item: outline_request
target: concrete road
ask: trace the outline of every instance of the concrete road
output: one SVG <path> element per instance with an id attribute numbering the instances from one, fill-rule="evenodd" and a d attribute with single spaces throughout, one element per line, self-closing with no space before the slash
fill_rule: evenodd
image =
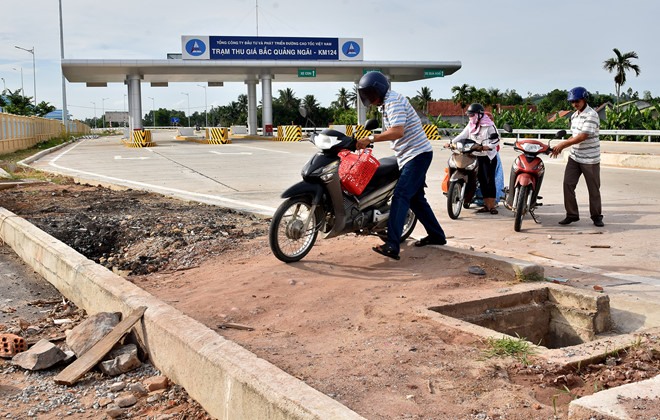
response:
<path id="1" fill-rule="evenodd" d="M 513 214 L 501 206 L 499 215 L 476 215 L 473 209 L 464 210 L 459 220 L 450 220 L 446 211 L 446 200 L 440 189 L 449 152 L 441 147 L 446 141 L 434 141 L 434 161 L 427 180 L 429 200 L 450 239 L 450 245 L 529 260 L 546 265 L 547 275 L 565 275 L 564 269 L 570 268 L 582 274 L 604 276 L 618 286 L 643 285 L 660 290 L 660 249 L 655 241 L 660 235 L 660 169 L 645 170 L 606 166 L 601 167 L 604 228 L 595 228 L 589 218 L 586 188 L 582 180 L 577 191 L 582 220 L 569 226 L 556 224 L 564 215 L 561 187 L 565 162 L 557 159 L 546 159 L 546 175 L 541 193 L 545 205 L 536 212 L 542 224 L 535 224 L 531 218 L 526 218 L 521 233 L 513 232 Z M 155 131 L 156 147 L 138 149 L 124 147 L 117 136 L 82 140 L 39 159 L 31 164 L 34 168 L 73 176 L 85 181 L 121 185 L 218 205 L 270 215 L 281 202 L 279 195 L 283 190 L 300 179 L 300 169 L 317 149 L 309 142 L 281 142 L 235 139 L 231 145 L 211 145 L 175 140 L 171 131 Z M 605 151 L 660 154 L 660 143 L 639 145 L 604 143 Z M 507 146 L 501 153 L 506 174 L 517 153 Z M 379 143 L 374 151 L 379 158 L 391 154 L 387 144 Z M 414 235 L 424 236 L 423 228 L 418 227 Z"/>

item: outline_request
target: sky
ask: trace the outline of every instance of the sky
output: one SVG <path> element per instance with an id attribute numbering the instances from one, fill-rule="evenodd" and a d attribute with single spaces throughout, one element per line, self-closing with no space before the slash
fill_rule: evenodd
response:
<path id="1" fill-rule="evenodd" d="M 625 52 L 634 51 L 639 55 L 640 76 L 629 73 L 623 91 L 631 88 L 642 96 L 645 91 L 660 97 L 660 24 L 660 0 L 555 0 L 550 2 L 530 0 L 398 0 L 190 0 L 183 2 L 167 0 L 117 0 L 111 1 L 61 0 L 64 38 L 64 58 L 72 59 L 165 59 L 167 53 L 181 53 L 181 35 L 363 38 L 364 61 L 460 61 L 463 67 L 451 76 L 394 84 L 392 89 L 412 98 L 423 87 L 431 88 L 433 99 L 452 97 L 451 87 L 465 84 L 487 89 L 514 90 L 522 96 L 581 86 L 592 92 L 615 93 L 614 76 L 603 69 L 603 62 L 614 56 L 613 47 Z M 34 96 L 33 54 L 14 47 L 34 49 L 37 99 L 62 108 L 62 83 L 58 0 L 0 0 L 0 79 L 0 88 L 19 89 L 22 85 L 27 96 Z M 146 115 L 153 107 L 203 112 L 206 107 L 226 105 L 248 91 L 243 83 L 225 83 L 224 87 L 208 88 L 205 106 L 204 89 L 193 83 L 172 83 L 166 88 L 155 88 L 142 83 L 142 110 Z M 66 82 L 68 110 L 74 119 L 100 117 L 103 111 L 125 111 L 126 86 L 118 83 L 101 88 Z M 312 93 L 322 106 L 330 106 L 340 88 L 353 89 L 350 83 L 274 83 L 273 94 L 290 87 L 300 99 Z"/>

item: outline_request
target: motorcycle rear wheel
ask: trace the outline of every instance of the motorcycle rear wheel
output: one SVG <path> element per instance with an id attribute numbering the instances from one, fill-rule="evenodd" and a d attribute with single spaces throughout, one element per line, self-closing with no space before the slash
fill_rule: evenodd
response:
<path id="1" fill-rule="evenodd" d="M 412 234 L 416 226 L 417 220 L 416 216 L 413 211 L 409 209 L 405 220 L 400 241 L 402 243 Z M 387 241 L 387 229 L 383 232 L 377 234 L 383 241 Z"/>
<path id="2" fill-rule="evenodd" d="M 451 181 L 448 187 L 447 198 L 447 209 L 449 217 L 454 220 L 458 218 L 460 214 L 464 204 L 464 181 L 462 180 Z"/>
<path id="3" fill-rule="evenodd" d="M 272 252 L 278 259 L 286 263 L 295 262 L 299 261 L 307 255 L 313 247 L 318 234 L 317 225 L 317 216 L 311 212 L 312 206 L 310 197 L 293 197 L 288 199 L 280 205 L 274 214 L 269 227 L 269 244 Z"/>
<path id="4" fill-rule="evenodd" d="M 517 197 L 517 201 L 515 205 L 514 229 L 516 232 L 520 232 L 524 216 L 527 211 L 527 206 L 530 193 L 530 185 L 518 186 L 516 189 L 514 197 Z"/>

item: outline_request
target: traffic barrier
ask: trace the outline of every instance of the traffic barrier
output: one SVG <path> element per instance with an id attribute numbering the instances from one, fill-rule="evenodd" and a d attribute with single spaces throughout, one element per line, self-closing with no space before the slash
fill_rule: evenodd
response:
<path id="1" fill-rule="evenodd" d="M 206 129 L 206 135 L 207 143 L 212 144 L 230 144 L 232 140 L 229 140 L 228 132 L 228 128 L 224 127 L 214 127 Z"/>
<path id="2" fill-rule="evenodd" d="M 354 137 L 357 141 L 358 140 L 365 138 L 373 134 L 371 131 L 367 130 L 361 125 L 356 125 L 354 129 Z"/>
<path id="3" fill-rule="evenodd" d="M 429 140 L 441 140 L 441 136 L 440 134 L 437 126 L 433 124 L 423 124 L 423 128 Z"/>
<path id="4" fill-rule="evenodd" d="M 152 147 L 156 144 L 152 142 L 151 131 L 147 130 L 133 130 L 131 141 L 123 141 L 124 145 L 128 147 L 140 148 L 143 147 Z"/>
<path id="5" fill-rule="evenodd" d="M 302 128 L 299 126 L 278 126 L 278 135 L 276 139 L 279 141 L 302 141 Z"/>

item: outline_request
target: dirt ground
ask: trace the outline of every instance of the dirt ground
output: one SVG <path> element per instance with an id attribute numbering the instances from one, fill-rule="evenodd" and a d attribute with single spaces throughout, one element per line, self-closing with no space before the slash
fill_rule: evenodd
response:
<path id="1" fill-rule="evenodd" d="M 569 401 L 598 391 L 655 376 L 660 372 L 660 336 L 641 335 L 633 347 L 590 365 L 571 370 L 531 355 L 525 363 L 515 357 L 487 357 L 492 344 L 457 330 L 440 325 L 429 316 L 428 307 L 469 300 L 487 292 L 504 293 L 516 284 L 513 278 L 495 268 L 444 250 L 403 246 L 401 261 L 389 260 L 369 250 L 379 238 L 347 236 L 330 240 L 320 240 L 304 261 L 286 265 L 271 255 L 267 241 L 268 221 L 217 207 L 179 201 L 139 191 L 118 191 L 69 183 L 34 185 L 0 191 L 0 204 L 149 292 L 367 418 L 372 419 L 566 419 Z M 630 401 L 638 419 L 660 418 L 660 401 Z M 253 330 L 222 328 L 224 323 L 247 325 Z M 479 265 L 487 275 L 468 274 L 469 266 Z"/>

